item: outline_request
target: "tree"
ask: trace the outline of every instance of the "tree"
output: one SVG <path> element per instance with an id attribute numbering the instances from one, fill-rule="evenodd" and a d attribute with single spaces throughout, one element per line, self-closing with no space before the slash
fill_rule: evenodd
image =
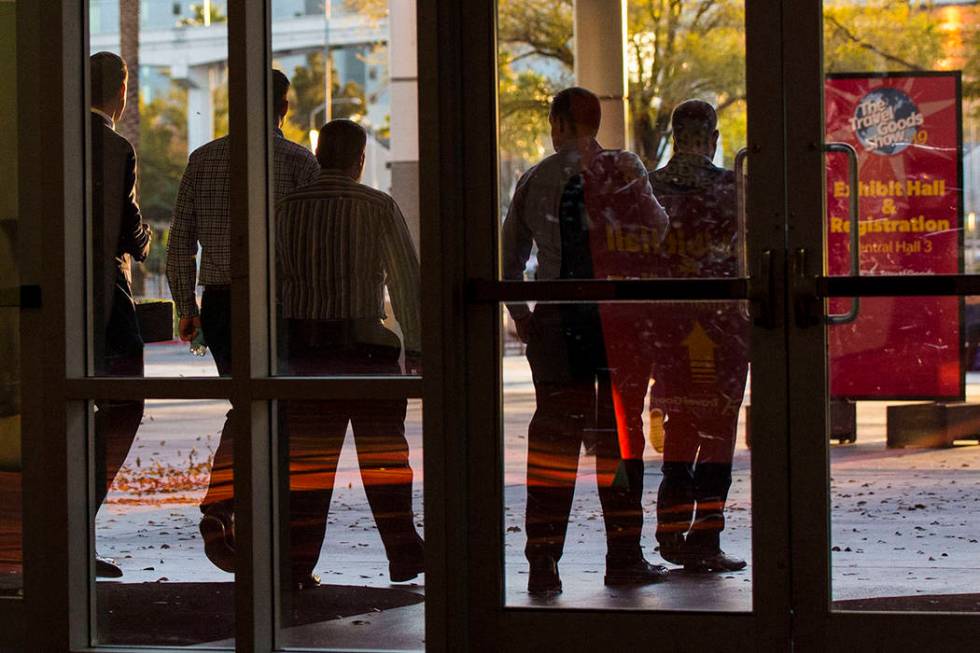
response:
<path id="1" fill-rule="evenodd" d="M 868 0 L 864 3 L 844 2 L 827 3 L 824 9 L 824 59 L 826 72 L 865 71 L 892 71 L 931 70 L 943 55 L 943 43 L 938 21 L 927 7 L 914 7 L 909 3 L 894 2 L 890 0 Z"/>
<path id="2" fill-rule="evenodd" d="M 670 114 L 679 102 L 696 96 L 717 106 L 727 165 L 732 165 L 735 152 L 745 144 L 746 120 L 744 17 L 744 0 L 630 0 L 628 7 L 627 53 L 632 146 L 649 168 L 659 164 L 670 142 Z M 547 105 L 554 90 L 570 82 L 574 61 L 572 42 L 574 0 L 502 0 L 498 3 L 500 140 L 501 159 L 538 159 L 547 133 Z M 824 32 L 826 69 L 831 72 L 846 70 L 899 70 L 932 69 L 944 52 L 937 21 L 927 8 L 886 0 L 866 0 L 862 2 L 826 2 Z"/>
<path id="3" fill-rule="evenodd" d="M 736 133 L 744 133 L 744 122 L 724 115 L 730 107 L 739 107 L 745 97 L 744 44 L 744 9 L 742 0 L 644 0 L 631 2 L 628 11 L 628 36 L 630 116 L 632 124 L 633 147 L 648 167 L 655 167 L 664 155 L 670 136 L 670 116 L 675 106 L 685 99 L 700 98 L 715 104 L 720 118 L 727 118 Z M 731 139 L 736 146 L 744 144 Z M 730 158 L 735 153 L 726 151 Z"/>
<path id="4" fill-rule="evenodd" d="M 324 53 L 318 50 L 307 54 L 305 66 L 296 66 L 291 81 L 291 110 L 283 127 L 286 137 L 298 143 L 309 145 L 310 115 L 322 117 L 325 100 L 325 76 L 326 66 Z M 349 81 L 342 85 L 338 82 L 338 74 L 334 68 L 331 76 L 332 84 L 332 110 L 333 118 L 356 118 L 363 115 L 367 106 L 367 99 L 363 88 L 357 83 Z"/>
<path id="5" fill-rule="evenodd" d="M 192 16 L 178 20 L 178 25 L 183 26 L 204 26 L 219 23 L 227 22 L 227 16 L 212 2 L 207 3 L 195 4 L 190 5 Z"/>
<path id="6" fill-rule="evenodd" d="M 155 97 L 152 101 L 142 103 L 140 108 L 143 151 L 139 163 L 141 186 L 141 210 L 146 221 L 166 224 L 170 220 L 180 181 L 188 155 L 187 89 L 172 83 L 168 94 Z"/>
<path id="7" fill-rule="evenodd" d="M 117 125 L 117 131 L 130 141 L 138 155 L 140 150 L 140 113 L 137 109 L 139 105 L 139 41 L 140 19 L 140 0 L 119 0 L 120 24 L 120 55 L 127 64 L 128 72 L 127 105 L 131 108 L 124 113 Z"/>

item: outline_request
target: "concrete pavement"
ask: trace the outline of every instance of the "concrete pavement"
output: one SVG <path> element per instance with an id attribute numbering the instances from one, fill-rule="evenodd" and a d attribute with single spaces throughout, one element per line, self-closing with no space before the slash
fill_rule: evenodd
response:
<path id="1" fill-rule="evenodd" d="M 887 450 L 884 441 L 885 403 L 858 404 L 858 444 L 832 447 L 833 598 L 837 600 L 979 592 L 980 578 L 980 445 L 938 450 Z M 126 572 L 122 582 L 229 581 L 232 576 L 214 568 L 204 556 L 197 527 L 199 501 L 207 480 L 206 457 L 216 444 L 227 405 L 218 401 L 151 401 L 124 474 L 96 519 L 97 546 L 102 554 L 115 557 Z M 506 602 L 515 606 L 689 610 L 751 610 L 752 600 L 752 566 L 740 573 L 700 576 L 674 570 L 666 583 L 627 591 L 606 589 L 602 584 L 604 536 L 591 465 L 583 459 L 561 572 L 566 592 L 556 599 L 543 603 L 527 596 L 523 522 L 525 500 L 524 473 L 527 424 L 535 404 L 525 358 L 508 355 L 504 365 L 505 417 L 505 528 Z M 388 588 L 387 563 L 360 481 L 350 441 L 341 456 L 326 540 L 317 569 L 327 584 Z M 395 645 L 388 638 L 392 632 L 405 632 L 404 648 L 416 648 L 422 632 L 423 607 L 421 603 L 362 619 L 354 617 L 301 627 L 286 635 L 292 645 L 318 645 L 344 640 L 346 646 Z M 745 447 L 741 424 L 724 546 L 728 552 L 751 560 L 751 505 L 750 452 Z M 215 372 L 209 360 L 192 358 L 184 346 L 149 346 L 147 372 L 150 376 L 189 376 Z M 656 490 L 660 480 L 659 455 L 648 448 L 644 504 L 648 514 L 643 544 L 649 560 L 659 562 L 653 537 Z M 422 524 L 421 402 L 410 403 L 407 430 L 412 451 L 418 524 Z M 980 401 L 980 378 L 970 378 L 969 398 Z M 407 588 L 424 592 L 424 576 Z"/>

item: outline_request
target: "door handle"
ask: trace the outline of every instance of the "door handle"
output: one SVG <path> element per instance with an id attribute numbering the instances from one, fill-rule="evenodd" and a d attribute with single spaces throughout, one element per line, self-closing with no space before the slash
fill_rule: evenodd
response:
<path id="1" fill-rule="evenodd" d="M 0 289 L 0 308 L 9 308 L 36 309 L 41 307 L 41 289 L 39 285 L 28 284 L 15 287 Z"/>
<path id="2" fill-rule="evenodd" d="M 736 199 L 737 221 L 736 241 L 737 255 L 737 276 L 742 277 L 747 275 L 747 249 L 745 204 L 744 197 L 744 165 L 749 152 L 747 148 L 742 147 L 736 154 L 734 161 L 734 168 L 736 184 Z"/>
<path id="3" fill-rule="evenodd" d="M 791 271 L 794 314 L 797 326 L 801 328 L 815 326 L 821 323 L 822 304 L 816 292 L 816 278 L 807 274 L 807 251 L 803 248 L 798 248 L 793 252 L 790 263 Z"/>
<path id="4" fill-rule="evenodd" d="M 856 277 L 860 276 L 859 223 L 859 197 L 858 162 L 857 152 L 854 147 L 846 143 L 833 142 L 825 144 L 824 151 L 830 153 L 845 153 L 848 158 L 850 191 L 849 198 L 849 255 L 850 265 L 849 276 Z M 825 319 L 826 323 L 832 325 L 846 324 L 855 321 L 858 316 L 860 305 L 860 297 L 851 297 L 851 307 L 846 313 L 838 314 L 828 314 Z M 805 264 L 805 251 L 804 260 L 800 262 Z"/>
<path id="5" fill-rule="evenodd" d="M 751 304 L 753 321 L 756 326 L 768 329 L 774 329 L 777 325 L 776 314 L 777 294 L 776 277 L 774 273 L 774 253 L 772 249 L 766 249 L 761 253 L 759 274 L 750 278 L 749 296 Z"/>

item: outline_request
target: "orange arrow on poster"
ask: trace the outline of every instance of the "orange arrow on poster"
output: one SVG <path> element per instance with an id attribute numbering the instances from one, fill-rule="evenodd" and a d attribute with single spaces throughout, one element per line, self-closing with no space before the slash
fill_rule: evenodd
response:
<path id="1" fill-rule="evenodd" d="M 691 331 L 682 343 L 688 350 L 691 379 L 696 383 L 712 383 L 715 378 L 715 350 L 717 346 L 711 339 L 698 321 L 696 321 Z"/>

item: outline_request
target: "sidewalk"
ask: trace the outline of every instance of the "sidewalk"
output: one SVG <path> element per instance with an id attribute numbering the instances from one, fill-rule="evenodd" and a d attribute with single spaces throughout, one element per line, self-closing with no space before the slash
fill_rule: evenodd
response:
<path id="1" fill-rule="evenodd" d="M 885 448 L 885 403 L 863 403 L 858 405 L 858 443 L 832 447 L 833 598 L 838 601 L 906 596 L 976 593 L 980 584 L 980 445 L 938 450 L 889 450 Z M 217 569 L 205 558 L 197 526 L 200 499 L 207 481 L 207 457 L 217 442 L 227 405 L 220 401 L 148 401 L 145 419 L 122 476 L 96 519 L 96 536 L 99 553 L 116 558 L 125 573 L 122 583 L 229 583 L 234 577 Z M 504 360 L 506 603 L 515 606 L 684 610 L 750 610 L 752 605 L 752 566 L 739 573 L 701 576 L 674 570 L 666 583 L 632 590 L 610 590 L 603 586 L 604 535 L 591 463 L 583 458 L 561 572 L 565 590 L 559 598 L 542 603 L 527 596 L 524 539 L 526 428 L 534 407 L 533 389 L 525 358 L 511 355 Z M 360 480 L 352 445 L 348 440 L 340 458 L 326 541 L 316 570 L 327 585 L 424 593 L 424 575 L 415 583 L 393 586 L 388 582 L 387 563 Z M 345 646 L 421 647 L 424 603 L 298 626 L 285 636 L 291 646 L 308 646 L 343 641 Z M 750 451 L 745 448 L 742 424 L 734 462 L 734 475 L 723 542 L 728 552 L 751 561 Z M 147 347 L 147 375 L 191 376 L 214 372 L 209 360 L 190 357 L 183 345 Z M 651 561 L 659 563 L 654 540 L 656 491 L 660 480 L 659 455 L 648 448 L 646 455 L 644 550 Z M 421 401 L 409 403 L 407 430 L 415 476 L 417 523 L 423 525 Z M 969 398 L 980 401 L 980 378 L 970 375 Z"/>

